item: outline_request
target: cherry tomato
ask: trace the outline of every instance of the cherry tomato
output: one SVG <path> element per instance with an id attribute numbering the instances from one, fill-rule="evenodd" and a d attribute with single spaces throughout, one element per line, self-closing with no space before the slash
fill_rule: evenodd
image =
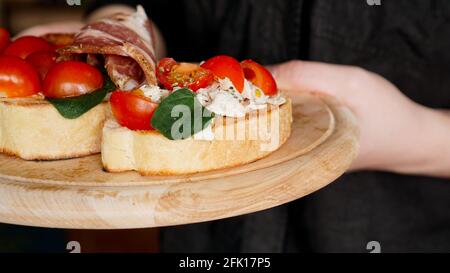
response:
<path id="1" fill-rule="evenodd" d="M 0 28 L 0 53 L 2 53 L 9 44 L 10 42 L 10 36 L 9 32 L 5 29 L 4 28 Z"/>
<path id="2" fill-rule="evenodd" d="M 265 68 L 261 65 L 251 60 L 245 60 L 240 63 L 244 72 L 245 78 L 261 89 L 265 95 L 269 96 L 277 94 L 278 91 L 276 83 L 271 73 Z"/>
<path id="3" fill-rule="evenodd" d="M 50 68 L 56 64 L 57 53 L 54 51 L 38 51 L 30 54 L 25 60 L 29 63 L 36 69 L 40 76 L 43 81 L 44 79 L 50 69 Z"/>
<path id="4" fill-rule="evenodd" d="M 63 61 L 55 65 L 48 71 L 43 84 L 43 93 L 46 97 L 53 98 L 59 98 L 79 96 L 97 90 L 103 86 L 103 77 L 100 71 L 94 67 L 79 61 Z"/>
<path id="5" fill-rule="evenodd" d="M 156 73 L 159 81 L 166 89 L 171 90 L 175 87 L 187 87 L 193 91 L 197 91 L 198 89 L 203 88 L 211 84 L 214 80 L 214 76 L 210 70 L 203 68 L 198 65 L 189 63 L 177 63 L 174 59 L 170 58 L 163 58 L 158 64 Z"/>
<path id="6" fill-rule="evenodd" d="M 201 67 L 211 70 L 215 76 L 219 78 L 223 78 L 228 77 L 239 92 L 242 92 L 244 87 L 244 73 L 238 61 L 232 57 L 224 55 L 220 55 L 209 59 L 202 64 Z"/>
<path id="7" fill-rule="evenodd" d="M 17 56 L 24 59 L 33 52 L 45 50 L 54 50 L 55 47 L 43 39 L 39 37 L 31 36 L 23 36 L 13 41 L 5 50 L 3 54 Z"/>
<path id="8" fill-rule="evenodd" d="M 153 130 L 151 123 L 151 119 L 156 108 L 157 108 L 158 104 L 152 102 L 145 97 L 134 92 L 115 91 L 111 94 L 110 101 L 111 107 L 113 114 L 120 125 L 128 128 L 132 130 Z"/>
<path id="9" fill-rule="evenodd" d="M 2 55 L 0 58 L 0 96 L 13 97 L 23 97 L 30 96 L 37 93 L 41 90 L 41 83 L 37 71 L 29 64 L 25 61 L 18 57 L 14 56 Z"/>

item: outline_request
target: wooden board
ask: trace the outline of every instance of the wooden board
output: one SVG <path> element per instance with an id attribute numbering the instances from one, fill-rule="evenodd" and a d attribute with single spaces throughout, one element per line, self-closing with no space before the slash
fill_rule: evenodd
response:
<path id="1" fill-rule="evenodd" d="M 185 176 L 141 176 L 134 172 L 115 174 L 104 172 L 101 167 L 100 156 L 96 155 L 77 159 L 45 162 L 24 161 L 17 158 L 0 155 L 0 222 L 35 226 L 69 228 L 106 229 L 152 227 L 191 223 L 218 219 L 262 210 L 288 202 L 320 189 L 338 177 L 346 170 L 357 153 L 358 145 L 358 131 L 355 119 L 349 110 L 328 97 L 289 92 L 294 104 L 294 119 L 292 135 L 288 141 L 277 151 L 265 158 L 245 166 Z"/>

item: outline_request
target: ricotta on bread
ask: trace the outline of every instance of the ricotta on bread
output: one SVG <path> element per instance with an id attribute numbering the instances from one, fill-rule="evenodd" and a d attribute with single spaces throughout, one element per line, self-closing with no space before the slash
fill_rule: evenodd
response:
<path id="1" fill-rule="evenodd" d="M 134 131 L 119 125 L 113 117 L 108 118 L 103 129 L 103 135 L 101 151 L 103 166 L 108 172 L 136 171 L 143 175 L 178 175 L 208 171 L 247 164 L 267 156 L 285 143 L 291 133 L 292 113 L 291 101 L 287 99 L 285 103 L 279 106 L 268 107 L 266 111 L 253 111 L 240 118 L 216 116 L 211 126 L 204 130 L 211 130 L 213 137 L 197 137 L 198 135 L 182 140 L 170 140 L 157 131 Z M 266 122 L 266 126 L 257 126 L 262 123 Z"/>

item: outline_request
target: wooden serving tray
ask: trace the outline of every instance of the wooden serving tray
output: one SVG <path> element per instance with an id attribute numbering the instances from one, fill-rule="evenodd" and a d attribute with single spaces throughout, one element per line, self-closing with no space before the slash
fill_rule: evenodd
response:
<path id="1" fill-rule="evenodd" d="M 293 101 L 294 119 L 291 137 L 280 149 L 267 157 L 250 164 L 234 168 L 183 176 L 141 176 L 135 172 L 117 173 L 107 173 L 102 170 L 100 156 L 96 155 L 77 159 L 41 162 L 27 161 L 0 154 L 0 222 L 45 227 L 97 229 L 115 229 L 165 226 L 214 220 L 264 210 L 300 198 L 325 186 L 344 173 L 356 155 L 358 148 L 358 130 L 354 116 L 347 108 L 339 104 L 333 98 L 294 92 L 287 92 Z"/>

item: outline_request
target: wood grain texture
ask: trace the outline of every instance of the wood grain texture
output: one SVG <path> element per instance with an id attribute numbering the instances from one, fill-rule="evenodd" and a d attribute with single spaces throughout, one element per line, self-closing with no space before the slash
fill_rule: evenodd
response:
<path id="1" fill-rule="evenodd" d="M 7 156 L 0 156 L 0 222 L 47 227 L 101 229 L 134 228 L 175 225 L 212 220 L 254 212 L 276 206 L 299 198 L 320 189 L 334 180 L 346 170 L 357 153 L 358 147 L 358 131 L 355 118 L 351 112 L 331 98 L 290 92 L 294 107 L 294 119 L 292 135 L 288 141 L 277 151 L 265 158 L 250 164 L 234 168 L 185 176 L 142 176 L 133 172 L 115 174 L 101 171 L 100 156 L 91 156 L 77 159 L 47 162 L 30 162 Z"/>

